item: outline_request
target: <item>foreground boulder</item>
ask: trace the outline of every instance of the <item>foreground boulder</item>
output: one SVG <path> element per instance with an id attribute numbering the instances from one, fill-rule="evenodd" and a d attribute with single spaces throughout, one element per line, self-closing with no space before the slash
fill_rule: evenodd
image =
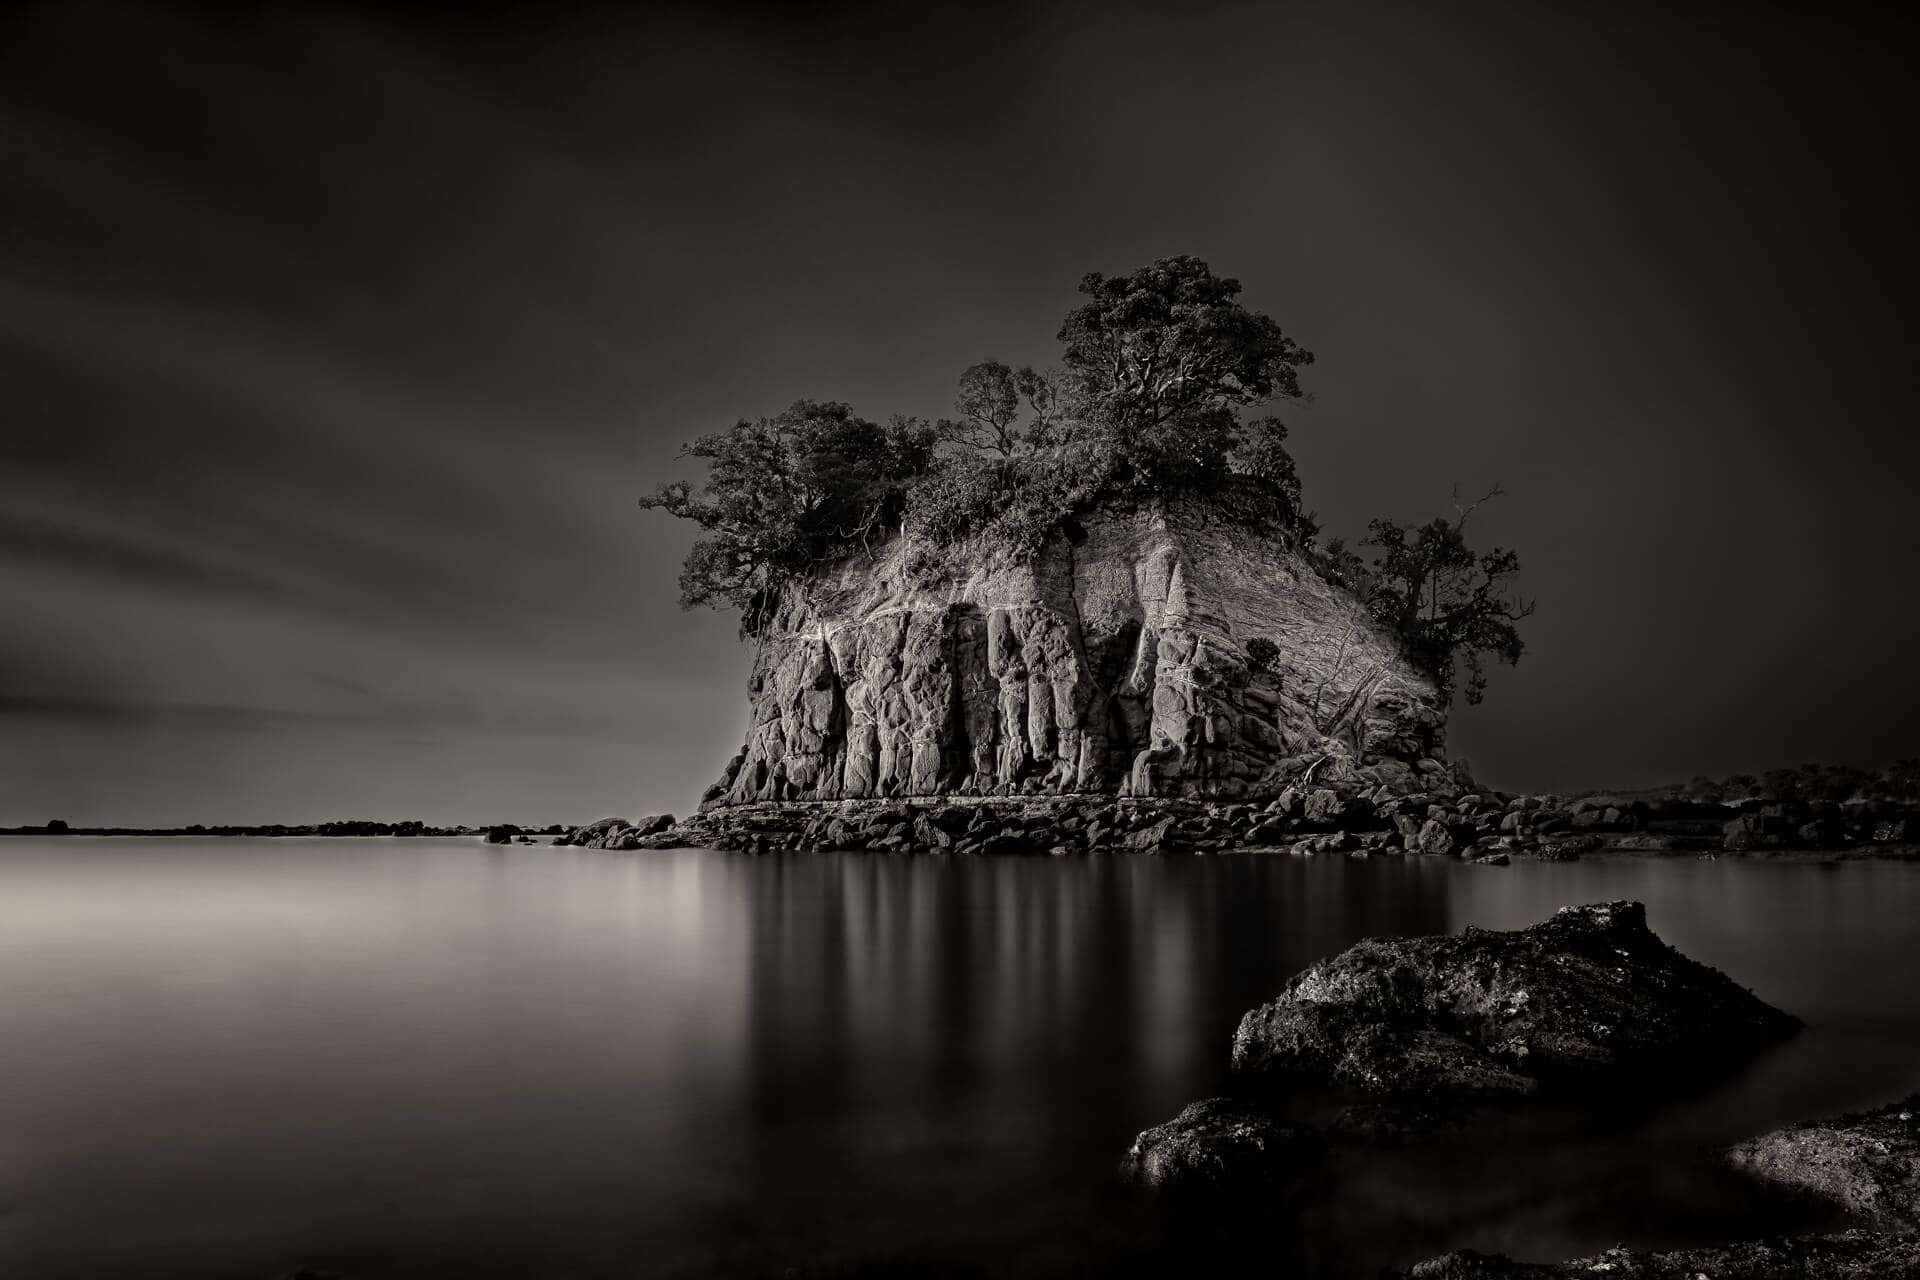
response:
<path id="1" fill-rule="evenodd" d="M 1881 1225 L 1920 1228 L 1920 1093 L 1907 1099 L 1871 1112 L 1793 1126 L 1745 1141 L 1729 1150 L 1728 1159 L 1735 1167 L 1761 1180 L 1828 1200 Z"/>
<path id="2" fill-rule="evenodd" d="M 1558 1280 L 1563 1277 L 1605 1277 L 1609 1280 L 1848 1280 L 1903 1280 L 1920 1276 L 1920 1236 L 1881 1234 L 1857 1230 L 1829 1235 L 1806 1235 L 1683 1250 L 1656 1252 L 1615 1248 L 1591 1257 L 1554 1264 L 1518 1262 L 1504 1256 L 1461 1251 L 1419 1263 L 1402 1273 L 1409 1280 Z"/>
<path id="3" fill-rule="evenodd" d="M 1562 909 L 1546 922 L 1510 933 L 1469 928 L 1459 936 L 1365 940 L 1295 976 L 1276 1000 L 1247 1014 L 1234 1035 L 1232 1061 L 1238 1072 L 1276 1073 L 1387 1094 L 1456 1097 L 1523 1096 L 1581 1079 L 1648 1072 L 1691 1074 L 1744 1057 L 1798 1029 L 1799 1020 L 1763 1002 L 1718 971 L 1681 955 L 1649 931 L 1642 903 L 1613 902 Z"/>
<path id="4" fill-rule="evenodd" d="M 1124 1178 L 1145 1186 L 1173 1190 L 1213 1190 L 1253 1186 L 1280 1181 L 1317 1158 L 1323 1143 L 1310 1130 L 1281 1124 L 1257 1108 L 1226 1098 L 1213 1098 L 1190 1104 L 1173 1120 L 1140 1133 L 1120 1164 Z"/>

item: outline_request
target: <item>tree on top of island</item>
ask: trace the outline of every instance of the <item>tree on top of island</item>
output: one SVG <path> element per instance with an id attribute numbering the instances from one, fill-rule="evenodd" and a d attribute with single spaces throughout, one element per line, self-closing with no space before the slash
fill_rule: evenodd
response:
<path id="1" fill-rule="evenodd" d="M 800 400 L 774 416 L 749 419 L 686 443 L 681 455 L 709 465 L 704 482 L 671 481 L 640 501 L 703 528 L 680 573 L 681 604 L 739 609 L 743 636 L 760 634 L 789 585 L 844 557 L 906 533 L 943 546 L 966 544 L 984 553 L 1030 559 L 1092 510 L 1200 498 L 1224 518 L 1304 550 L 1328 580 L 1354 593 L 1444 691 L 1453 689 L 1456 665 L 1467 669 L 1466 700 L 1478 703 L 1486 687 L 1486 659 L 1515 664 L 1524 649 L 1516 625 L 1533 606 L 1507 593 L 1520 562 L 1510 549 L 1475 552 L 1465 539 L 1468 516 L 1499 489 L 1416 527 L 1377 517 L 1357 552 L 1338 540 L 1321 546 L 1317 520 L 1302 508 L 1300 483 L 1281 417 L 1244 412 L 1274 401 L 1304 403 L 1298 375 L 1315 357 L 1268 317 L 1243 306 L 1239 281 L 1218 276 L 1198 257 L 1182 254 L 1116 277 L 1088 273 L 1057 335 L 1062 347 L 1058 367 L 1042 370 L 983 360 L 961 373 L 953 418 L 867 420 L 845 403 Z"/>

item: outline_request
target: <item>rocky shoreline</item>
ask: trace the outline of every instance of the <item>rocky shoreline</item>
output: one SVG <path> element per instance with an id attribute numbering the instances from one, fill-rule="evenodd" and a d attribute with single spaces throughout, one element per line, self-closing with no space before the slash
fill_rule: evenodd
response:
<path id="1" fill-rule="evenodd" d="M 1728 1072 L 1801 1028 L 1798 1018 L 1770 1006 L 1726 975 L 1681 954 L 1650 932 L 1641 903 L 1610 902 L 1564 908 L 1540 924 L 1506 933 L 1469 928 L 1459 935 L 1367 939 L 1298 973 L 1275 1000 L 1248 1012 L 1232 1040 L 1236 1096 L 1205 1099 L 1138 1136 L 1119 1164 L 1123 1179 L 1180 1201 L 1222 1206 L 1268 1204 L 1307 1192 L 1336 1151 L 1455 1139 L 1480 1121 L 1552 1100 L 1583 1106 L 1629 1097 L 1660 1105 L 1706 1078 Z M 1536 1263 L 1464 1249 L 1393 1272 L 1407 1280 L 1536 1280 L 1601 1274 L 1633 1280 L 1863 1280 L 1867 1277 L 1920 1277 L 1920 1094 L 1876 1111 L 1793 1126 L 1742 1142 L 1714 1156 L 1756 1183 L 1844 1210 L 1855 1220 L 1848 1229 L 1662 1251 L 1620 1247 L 1566 1262 Z M 1297 1096 L 1315 1088 L 1359 1102 L 1310 1121 Z"/>
<path id="2" fill-rule="evenodd" d="M 918 800 L 785 801 L 710 807 L 683 820 L 660 814 L 638 820 L 605 819 L 560 837 L 555 843 L 614 849 L 701 847 L 759 853 L 837 851 L 956 853 L 984 855 L 1106 853 L 1202 854 L 1259 851 L 1316 854 L 1449 856 L 1493 866 L 1516 859 L 1569 860 L 1592 854 L 1818 854 L 1822 856 L 1907 856 L 1920 852 L 1920 808 L 1888 802 L 1724 804 L 1682 799 L 1648 800 L 1614 796 L 1527 796 L 1463 787 L 1439 761 L 1427 761 L 1419 774 L 1429 789 L 1397 792 L 1383 785 L 1359 791 L 1297 784 L 1259 802 L 1112 796 L 939 796 Z"/>

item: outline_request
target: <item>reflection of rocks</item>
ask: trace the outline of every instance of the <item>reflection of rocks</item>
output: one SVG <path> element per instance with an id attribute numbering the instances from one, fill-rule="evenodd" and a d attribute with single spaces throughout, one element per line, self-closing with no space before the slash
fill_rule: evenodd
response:
<path id="1" fill-rule="evenodd" d="M 1858 1230 L 1829 1235 L 1806 1235 L 1700 1248 L 1657 1252 L 1616 1248 L 1590 1257 L 1554 1264 L 1517 1262 L 1504 1256 L 1462 1251 L 1417 1264 L 1402 1273 L 1408 1280 L 1560 1280 L 1566 1278 L 1621 1280 L 1837 1280 L 1898 1280 L 1920 1276 L 1920 1235 L 1882 1235 Z"/>
<path id="2" fill-rule="evenodd" d="M 1571 1085 L 1630 1072 L 1686 1074 L 1741 1058 L 1798 1028 L 1798 1020 L 1767 1005 L 1717 971 L 1681 955 L 1649 932 L 1641 903 L 1618 902 L 1562 909 L 1545 923 L 1511 933 L 1469 929 L 1459 936 L 1366 940 L 1296 976 L 1276 1000 L 1247 1014 L 1234 1036 L 1233 1065 L 1240 1071 L 1284 1074 L 1385 1093 L 1424 1095 L 1528 1095 L 1547 1085 Z"/>
<path id="3" fill-rule="evenodd" d="M 1919 1094 L 1875 1111 L 1793 1126 L 1756 1137 L 1734 1146 L 1727 1156 L 1734 1166 L 1759 1179 L 1821 1198 L 1878 1223 L 1920 1228 L 1920 1098 Z"/>
<path id="4" fill-rule="evenodd" d="M 1174 1120 L 1140 1133 L 1121 1163 L 1122 1176 L 1142 1185 L 1173 1190 L 1217 1190 L 1271 1183 L 1298 1171 L 1317 1156 L 1323 1144 L 1310 1130 L 1280 1124 L 1258 1108 L 1222 1097 L 1189 1104 Z"/>

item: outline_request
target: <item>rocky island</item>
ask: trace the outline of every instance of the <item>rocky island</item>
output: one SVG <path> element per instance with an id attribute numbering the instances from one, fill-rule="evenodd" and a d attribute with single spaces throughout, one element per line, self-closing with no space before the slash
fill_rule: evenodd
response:
<path id="1" fill-rule="evenodd" d="M 1420 525 L 1376 517 L 1358 550 L 1329 539 L 1306 507 L 1281 418 L 1249 411 L 1304 400 L 1298 377 L 1314 358 L 1199 259 L 1178 256 L 1114 278 L 1090 274 L 1060 330 L 1060 364 L 1044 371 L 983 360 L 962 373 L 951 419 L 867 421 L 845 404 L 808 401 L 688 443 L 685 455 L 707 465 L 705 482 L 670 481 L 641 502 L 702 529 L 681 573 L 682 604 L 735 610 L 753 653 L 744 741 L 688 819 L 603 820 L 562 839 L 588 847 L 1042 853 L 1283 849 L 1298 853 L 1456 855 L 1486 864 L 1593 853 L 1845 848 L 1907 851 L 1920 836 L 1920 767 L 1900 781 L 1904 799 L 1672 788 L 1653 795 L 1516 796 L 1480 783 L 1447 755 L 1447 715 L 1456 695 L 1479 701 L 1492 664 L 1517 663 L 1532 602 L 1514 593 L 1515 553 L 1470 545 L 1470 520 L 1499 486 Z"/>

